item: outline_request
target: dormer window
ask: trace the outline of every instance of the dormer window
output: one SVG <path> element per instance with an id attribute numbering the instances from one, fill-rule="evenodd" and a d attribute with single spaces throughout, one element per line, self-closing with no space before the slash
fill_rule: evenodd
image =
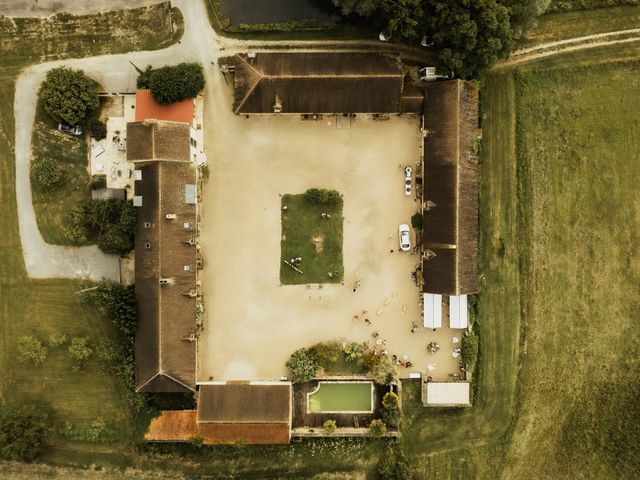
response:
<path id="1" fill-rule="evenodd" d="M 150 249 L 151 247 L 151 243 L 147 242 L 146 241 L 144 245 L 145 249 Z"/>
<path id="2" fill-rule="evenodd" d="M 151 228 L 151 223 L 149 222 L 144 222 L 144 228 L 148 229 Z"/>
<path id="3" fill-rule="evenodd" d="M 183 269 L 184 269 L 185 272 L 187 272 L 191 270 L 189 265 L 184 265 Z"/>

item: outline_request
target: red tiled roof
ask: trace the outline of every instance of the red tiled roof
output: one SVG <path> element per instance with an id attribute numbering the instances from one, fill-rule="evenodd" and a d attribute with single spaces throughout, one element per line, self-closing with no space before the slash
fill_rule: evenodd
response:
<path id="1" fill-rule="evenodd" d="M 154 100 L 151 94 L 150 90 L 142 89 L 136 91 L 136 104 L 135 121 L 138 122 L 150 119 L 164 120 L 182 122 L 191 124 L 193 121 L 194 99 L 188 99 L 167 105 L 161 105 Z"/>

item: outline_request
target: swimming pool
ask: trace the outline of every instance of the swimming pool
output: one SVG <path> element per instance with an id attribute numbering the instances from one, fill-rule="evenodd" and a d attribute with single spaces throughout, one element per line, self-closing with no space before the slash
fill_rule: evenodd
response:
<path id="1" fill-rule="evenodd" d="M 316 389 L 307 395 L 307 409 L 309 413 L 373 413 L 373 397 L 374 387 L 372 382 L 366 381 L 321 381 Z"/>

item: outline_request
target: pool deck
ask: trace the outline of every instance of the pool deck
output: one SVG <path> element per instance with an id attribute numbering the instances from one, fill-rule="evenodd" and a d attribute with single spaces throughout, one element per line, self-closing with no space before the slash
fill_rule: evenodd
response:
<path id="1" fill-rule="evenodd" d="M 379 417 L 381 412 L 381 400 L 385 393 L 389 391 L 389 388 L 385 386 L 375 385 L 374 394 L 374 413 L 346 413 L 342 414 L 332 413 L 309 413 L 307 410 L 307 395 L 315 390 L 318 386 L 319 381 L 314 380 L 309 382 L 294 384 L 293 415 L 292 427 L 312 427 L 322 428 L 323 423 L 327 420 L 331 419 L 335 420 L 338 428 L 349 427 L 367 427 L 373 418 Z"/>

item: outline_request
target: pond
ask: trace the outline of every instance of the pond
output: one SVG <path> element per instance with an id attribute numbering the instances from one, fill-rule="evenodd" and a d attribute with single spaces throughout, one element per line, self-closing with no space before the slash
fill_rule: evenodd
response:
<path id="1" fill-rule="evenodd" d="M 308 394 L 307 401 L 307 408 L 309 413 L 369 413 L 373 411 L 373 396 L 374 388 L 373 383 L 368 381 L 348 382 L 335 381 L 327 382 L 321 381 L 316 390 Z"/>
<path id="2" fill-rule="evenodd" d="M 243 24 L 282 23 L 290 21 L 315 20 L 325 23 L 335 23 L 340 19 L 338 12 L 329 0 L 222 0 L 222 11 L 225 17 L 229 19 L 232 25 Z"/>

